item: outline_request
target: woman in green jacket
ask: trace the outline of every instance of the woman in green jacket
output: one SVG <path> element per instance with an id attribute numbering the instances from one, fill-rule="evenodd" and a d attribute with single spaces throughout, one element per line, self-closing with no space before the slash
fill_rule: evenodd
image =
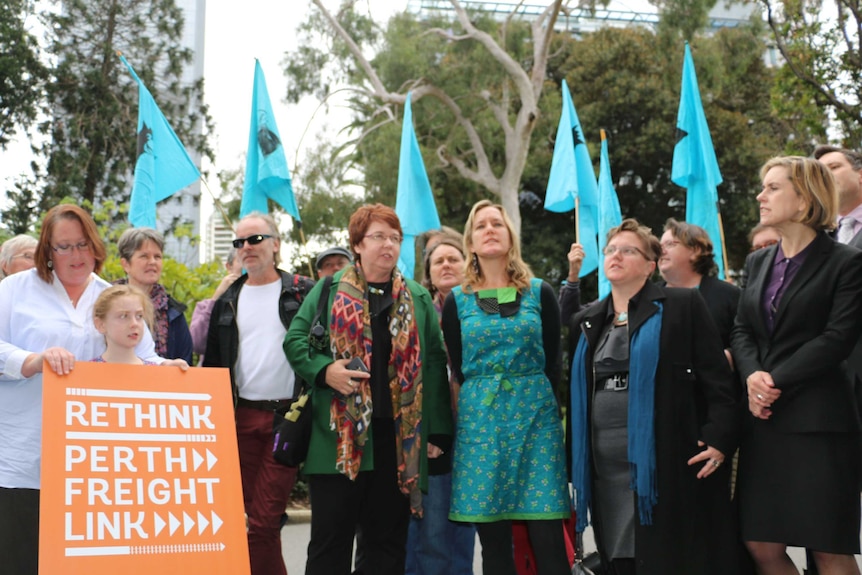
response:
<path id="1" fill-rule="evenodd" d="M 427 488 L 427 458 L 436 458 L 451 447 L 452 423 L 446 365 L 447 359 L 435 310 L 429 292 L 417 283 L 403 277 L 397 268 L 403 234 L 398 218 L 391 208 L 378 204 L 361 206 L 350 218 L 348 232 L 356 263 L 335 275 L 324 304 L 319 303 L 326 284 L 319 282 L 307 297 L 285 336 L 284 350 L 297 375 L 313 384 L 313 430 L 304 472 L 309 478 L 313 514 L 306 575 L 350 574 L 354 533 L 362 532 L 362 559 L 356 569 L 365 573 L 403 575 L 408 517 L 422 515 L 421 490 Z"/>

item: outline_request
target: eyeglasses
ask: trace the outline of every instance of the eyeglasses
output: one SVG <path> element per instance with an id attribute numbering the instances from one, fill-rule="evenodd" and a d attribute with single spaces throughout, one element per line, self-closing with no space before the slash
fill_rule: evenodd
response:
<path id="1" fill-rule="evenodd" d="M 663 250 L 668 250 L 681 244 L 680 240 L 668 240 L 670 241 L 663 242 L 660 244 Z"/>
<path id="2" fill-rule="evenodd" d="M 52 250 L 58 254 L 63 255 L 69 255 L 76 249 L 80 252 L 90 252 L 90 243 L 85 240 L 75 244 L 69 244 L 56 246 L 52 246 Z"/>
<path id="3" fill-rule="evenodd" d="M 618 252 L 623 256 L 634 256 L 639 254 L 649 260 L 646 254 L 638 248 L 634 246 L 626 246 L 608 245 L 603 250 L 603 254 L 606 256 L 612 256 Z"/>
<path id="4" fill-rule="evenodd" d="M 376 233 L 374 234 L 366 235 L 363 237 L 371 240 L 376 243 L 383 243 L 387 240 L 390 240 L 394 244 L 401 244 L 403 239 L 400 235 L 396 234 L 390 235 L 386 235 L 382 233 Z"/>
<path id="5" fill-rule="evenodd" d="M 257 234 L 244 238 L 238 238 L 232 241 L 233 248 L 240 249 L 244 246 L 245 242 L 247 242 L 251 245 L 258 245 L 266 239 L 272 238 L 272 235 L 262 234 Z"/>

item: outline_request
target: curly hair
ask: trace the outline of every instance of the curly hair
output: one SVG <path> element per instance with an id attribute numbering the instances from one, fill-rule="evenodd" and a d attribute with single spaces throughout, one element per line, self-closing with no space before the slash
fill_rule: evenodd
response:
<path id="1" fill-rule="evenodd" d="M 697 254 L 692 264 L 693 271 L 702 276 L 708 276 L 717 274 L 717 267 L 714 258 L 713 244 L 706 230 L 699 226 L 684 222 L 680 222 L 673 218 L 669 218 L 666 222 L 664 228 L 665 232 L 670 231 L 672 236 L 687 248 L 691 249 Z"/>

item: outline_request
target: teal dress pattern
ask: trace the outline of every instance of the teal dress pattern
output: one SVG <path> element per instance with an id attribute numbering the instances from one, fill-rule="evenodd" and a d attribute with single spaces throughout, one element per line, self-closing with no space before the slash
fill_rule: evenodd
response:
<path id="1" fill-rule="evenodd" d="M 449 518 L 454 521 L 483 522 L 566 518 L 571 515 L 566 476 L 563 431 L 552 386 L 544 371 L 545 366 L 540 295 L 542 280 L 533 278 L 530 290 L 523 294 L 519 311 L 508 318 L 481 310 L 474 294 L 465 294 L 459 286 L 453 289 L 462 336 L 462 371 L 464 378 L 458 401 L 458 420 L 453 467 L 453 491 Z"/>

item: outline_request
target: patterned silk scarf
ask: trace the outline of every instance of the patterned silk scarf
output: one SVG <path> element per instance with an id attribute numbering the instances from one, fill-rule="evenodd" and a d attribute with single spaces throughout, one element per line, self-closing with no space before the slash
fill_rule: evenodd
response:
<path id="1" fill-rule="evenodd" d="M 404 494 L 409 495 L 412 514 L 422 515 L 419 475 L 421 453 L 422 375 L 419 338 L 412 296 L 401 273 L 395 269 L 392 278 L 392 295 L 394 302 L 390 308 L 389 331 L 392 338 L 392 348 L 387 376 L 391 395 L 396 432 L 396 455 L 399 487 Z M 372 342 L 371 315 L 369 307 L 368 288 L 360 264 L 346 268 L 340 280 L 331 311 L 330 338 L 333 355 L 337 358 L 361 357 L 366 365 L 371 366 Z M 336 469 L 352 480 L 357 477 L 372 415 L 370 380 L 363 380 L 354 392 L 347 396 L 333 395 L 330 411 L 330 425 L 338 434 Z"/>
<path id="2" fill-rule="evenodd" d="M 156 354 L 167 359 L 167 345 L 169 325 L 168 318 L 168 305 L 169 299 L 166 290 L 162 285 L 157 283 L 153 285 L 149 294 L 153 304 L 154 312 L 153 325 L 150 326 L 154 342 Z M 128 279 L 124 278 L 114 282 L 115 285 L 128 284 Z"/>

